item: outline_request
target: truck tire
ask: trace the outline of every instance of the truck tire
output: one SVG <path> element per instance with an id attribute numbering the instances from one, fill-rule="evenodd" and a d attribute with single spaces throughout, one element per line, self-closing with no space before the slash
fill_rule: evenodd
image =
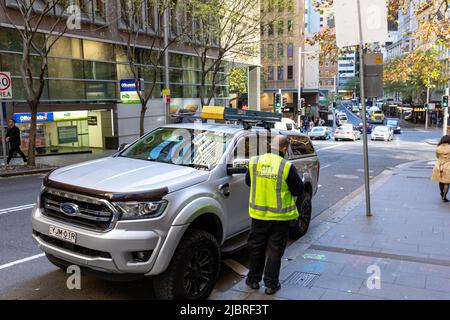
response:
<path id="1" fill-rule="evenodd" d="M 166 271 L 162 274 L 154 277 L 154 291 L 157 298 L 167 300 L 202 300 L 208 298 L 218 278 L 219 274 L 221 260 L 219 244 L 213 235 L 203 230 L 191 229 L 186 232 L 179 244 Z"/>
<path id="2" fill-rule="evenodd" d="M 308 229 L 311 220 L 312 206 L 311 195 L 307 192 L 305 192 L 302 198 L 297 200 L 297 206 L 299 213 L 299 217 L 290 227 L 289 233 L 289 237 L 296 240 L 300 238 L 305 235 Z"/>

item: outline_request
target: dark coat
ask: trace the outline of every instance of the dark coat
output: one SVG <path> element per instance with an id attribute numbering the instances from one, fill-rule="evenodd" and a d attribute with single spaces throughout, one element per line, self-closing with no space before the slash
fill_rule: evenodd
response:
<path id="1" fill-rule="evenodd" d="M 21 142 L 20 135 L 20 129 L 16 126 L 11 127 L 13 128 L 8 127 L 6 134 L 6 137 L 9 137 L 9 141 L 10 145 L 12 148 L 15 147 L 20 146 Z"/>

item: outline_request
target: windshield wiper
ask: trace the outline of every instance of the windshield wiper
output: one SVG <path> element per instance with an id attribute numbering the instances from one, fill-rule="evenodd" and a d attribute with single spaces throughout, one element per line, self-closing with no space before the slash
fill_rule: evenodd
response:
<path id="1" fill-rule="evenodd" d="M 195 164 L 191 163 L 189 164 L 178 164 L 178 165 L 190 167 L 195 168 L 200 168 L 209 169 L 210 167 L 211 166 L 200 164 Z"/>

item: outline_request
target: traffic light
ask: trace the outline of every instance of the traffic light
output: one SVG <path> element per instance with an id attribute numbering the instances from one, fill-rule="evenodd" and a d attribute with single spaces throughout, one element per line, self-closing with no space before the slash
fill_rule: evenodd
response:
<path id="1" fill-rule="evenodd" d="M 287 106 L 287 98 L 283 97 L 282 100 L 282 105 L 285 109 Z"/>
<path id="2" fill-rule="evenodd" d="M 429 106 L 428 103 L 425 103 L 424 106 L 424 110 L 427 111 L 429 110 Z"/>
<path id="3" fill-rule="evenodd" d="M 305 108 L 306 104 L 305 106 L 305 100 L 306 99 L 302 98 L 300 100 L 300 108 L 303 108 L 301 109 Z"/>
<path id="4" fill-rule="evenodd" d="M 445 95 L 444 95 L 442 99 L 442 107 L 446 108 L 447 107 L 449 106 L 449 96 Z"/>
<path id="5" fill-rule="evenodd" d="M 338 103 L 334 102 L 332 104 L 332 110 L 336 110 L 337 106 L 337 104 Z"/>
<path id="6" fill-rule="evenodd" d="M 281 107 L 281 94 L 276 93 L 275 96 L 275 107 L 276 109 L 280 109 Z"/>

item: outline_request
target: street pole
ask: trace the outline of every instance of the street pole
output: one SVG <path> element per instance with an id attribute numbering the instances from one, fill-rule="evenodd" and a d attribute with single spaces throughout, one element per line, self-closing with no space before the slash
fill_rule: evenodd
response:
<path id="1" fill-rule="evenodd" d="M 429 101 L 430 93 L 430 89 L 427 85 L 427 89 L 426 102 L 427 107 L 425 111 L 425 129 L 429 128 L 428 127 L 429 108 Z"/>
<path id="2" fill-rule="evenodd" d="M 4 130 L 4 119 L 3 110 L 4 104 L 2 100 L 0 100 L 0 123 L 1 127 L 0 127 L 2 142 L 2 149 L 3 155 L 4 165 L 5 167 L 7 162 L 6 149 L 6 142 Z"/>
<path id="3" fill-rule="evenodd" d="M 357 0 L 358 16 L 359 37 L 360 43 L 359 47 L 360 63 L 360 90 L 362 109 L 363 131 L 363 150 L 364 160 L 365 182 L 365 188 L 366 210 L 366 216 L 371 216 L 370 189 L 369 169 L 368 154 L 367 130 L 366 107 L 365 101 L 364 78 L 364 57 L 363 48 L 364 44 L 363 39 L 361 12 L 360 0 Z"/>
<path id="4" fill-rule="evenodd" d="M 448 108 L 450 107 L 445 107 L 444 110 L 443 128 L 443 136 L 447 135 L 447 131 L 448 115 Z M 445 93 L 446 96 L 450 95 L 449 94 L 449 89 L 447 86 Z"/>
<path id="5" fill-rule="evenodd" d="M 170 88 L 169 81 L 169 54 L 168 50 L 169 42 L 169 7 L 167 3 L 166 2 L 164 9 L 164 42 L 165 50 L 164 54 L 165 74 L 165 89 L 169 89 Z M 166 98 L 164 102 L 165 104 L 165 116 L 166 124 L 170 123 L 170 103 L 167 98 Z"/>
<path id="6" fill-rule="evenodd" d="M 298 109 L 302 108 L 301 107 L 301 93 L 302 67 L 302 48 L 300 45 L 298 49 L 299 50 L 298 55 Z M 299 110 L 301 115 L 303 110 Z"/>

